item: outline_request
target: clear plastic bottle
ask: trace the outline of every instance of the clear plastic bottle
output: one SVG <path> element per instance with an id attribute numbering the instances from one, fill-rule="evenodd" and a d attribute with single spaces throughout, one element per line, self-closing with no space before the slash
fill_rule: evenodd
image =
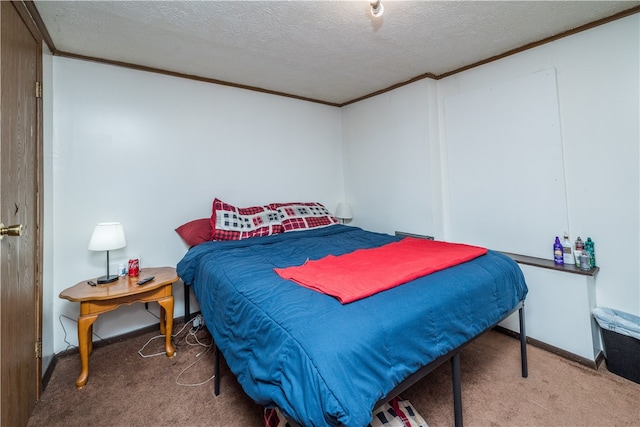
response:
<path id="1" fill-rule="evenodd" d="M 579 263 L 579 267 L 582 271 L 583 270 L 587 271 L 591 269 L 590 262 L 590 256 L 587 250 L 581 250 L 580 252 L 579 259 L 580 259 Z"/>
<path id="2" fill-rule="evenodd" d="M 580 237 L 578 237 L 575 243 L 574 252 L 576 265 L 580 265 L 580 260 L 579 258 L 584 248 L 584 244 Z"/>
<path id="3" fill-rule="evenodd" d="M 573 252 L 572 245 L 569 239 L 569 235 L 565 231 L 562 244 L 563 248 L 563 258 L 564 264 L 575 264 L 575 258 Z"/>
<path id="4" fill-rule="evenodd" d="M 553 247 L 554 257 L 554 263 L 557 265 L 562 265 L 564 264 L 563 251 L 563 247 L 559 237 L 557 236 L 556 235 L 555 240 Z"/>

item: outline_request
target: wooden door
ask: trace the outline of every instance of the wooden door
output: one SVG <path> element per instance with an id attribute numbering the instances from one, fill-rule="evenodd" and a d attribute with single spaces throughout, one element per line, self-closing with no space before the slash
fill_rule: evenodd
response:
<path id="1" fill-rule="evenodd" d="M 6 225 L 23 224 L 22 236 L 4 236 L 0 243 L 0 426 L 25 426 L 39 396 L 41 372 L 41 355 L 38 351 L 41 346 L 41 218 L 42 158 L 41 103 L 37 88 L 42 65 L 41 45 L 34 35 L 31 21 L 22 2 L 0 1 L 0 221 Z"/>

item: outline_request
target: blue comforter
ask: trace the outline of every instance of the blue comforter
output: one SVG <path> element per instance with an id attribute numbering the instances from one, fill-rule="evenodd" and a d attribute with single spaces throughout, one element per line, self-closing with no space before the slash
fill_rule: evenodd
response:
<path id="1" fill-rule="evenodd" d="M 260 405 L 280 407 L 288 416 L 305 426 L 339 425 L 361 427 L 370 423 L 374 404 L 413 372 L 481 333 L 505 317 L 526 295 L 527 289 L 521 270 L 511 259 L 494 251 L 468 262 L 415 280 L 364 299 L 343 305 L 334 298 L 280 278 L 272 269 L 299 264 L 331 254 L 338 255 L 397 241 L 399 237 L 365 231 L 355 227 L 338 225 L 329 227 L 228 242 L 207 242 L 190 249 L 177 266 L 178 275 L 193 288 L 206 323 L 229 366 L 248 395 Z"/>

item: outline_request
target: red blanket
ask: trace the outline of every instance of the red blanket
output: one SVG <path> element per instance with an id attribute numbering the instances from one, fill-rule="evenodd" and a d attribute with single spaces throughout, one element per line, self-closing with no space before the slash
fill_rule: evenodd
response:
<path id="1" fill-rule="evenodd" d="M 278 275 L 285 279 L 291 280 L 301 285 L 335 297 L 344 304 L 375 294 L 437 271 L 469 261 L 487 253 L 487 248 L 407 237 L 400 241 L 370 249 L 361 249 L 339 256 L 330 255 L 315 261 L 307 261 L 304 265 L 274 269 Z"/>

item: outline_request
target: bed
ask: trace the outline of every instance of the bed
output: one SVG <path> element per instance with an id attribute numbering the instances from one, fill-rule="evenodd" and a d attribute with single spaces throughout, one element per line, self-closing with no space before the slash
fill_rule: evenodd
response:
<path id="1" fill-rule="evenodd" d="M 200 244 L 190 249 L 176 267 L 187 288 L 192 289 L 200 306 L 201 312 L 219 350 L 246 393 L 257 403 L 266 407 L 278 406 L 290 420 L 305 426 L 341 425 L 363 427 L 370 422 L 373 409 L 409 386 L 442 363 L 451 361 L 453 368 L 455 417 L 457 426 L 462 424 L 459 365 L 459 352 L 462 347 L 516 311 L 520 310 L 522 375 L 526 377 L 526 361 L 523 310 L 527 287 L 519 267 L 507 256 L 491 250 L 478 258 L 416 279 L 388 290 L 345 304 L 332 297 L 281 278 L 273 269 L 303 265 L 306 261 L 320 259 L 330 254 L 338 256 L 360 249 L 374 248 L 399 241 L 402 237 L 372 232 L 345 225 L 332 226 L 232 241 L 213 241 Z"/>

